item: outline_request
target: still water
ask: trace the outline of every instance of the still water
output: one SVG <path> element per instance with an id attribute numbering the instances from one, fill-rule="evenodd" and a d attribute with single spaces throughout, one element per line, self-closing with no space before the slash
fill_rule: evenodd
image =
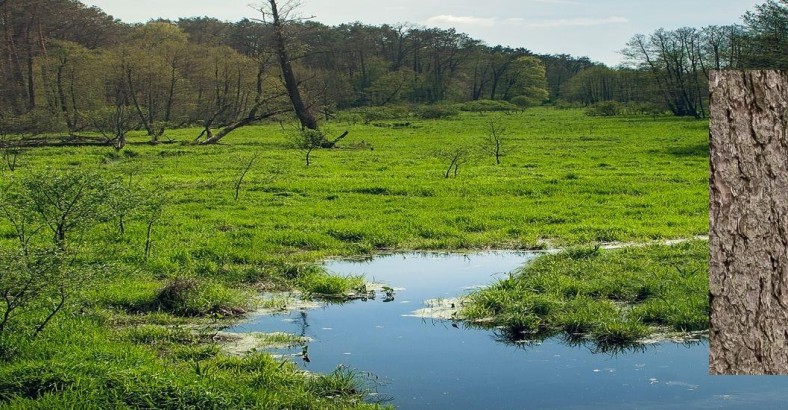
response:
<path id="1" fill-rule="evenodd" d="M 379 396 L 391 398 L 391 404 L 404 409 L 429 409 L 630 408 L 784 408 L 788 402 L 788 377 L 713 377 L 708 375 L 708 345 L 704 342 L 689 344 L 663 343 L 623 354 L 594 353 L 591 346 L 567 346 L 558 338 L 531 345 L 514 345 L 498 342 L 493 331 L 455 327 L 451 323 L 409 316 L 429 299 L 457 297 L 476 287 L 491 283 L 538 255 L 526 253 L 490 252 L 466 255 L 450 254 L 403 254 L 383 256 L 363 262 L 333 261 L 325 263 L 329 270 L 339 275 L 364 274 L 368 281 L 387 284 L 397 289 L 393 302 L 384 302 L 381 294 L 376 299 L 295 312 L 283 315 L 257 317 L 227 330 L 234 332 L 288 332 L 313 338 L 308 348 L 310 363 L 298 361 L 306 370 L 328 373 L 341 364 L 374 375 Z M 301 351 L 300 347 L 291 351 L 277 352 L 287 354 Z"/>

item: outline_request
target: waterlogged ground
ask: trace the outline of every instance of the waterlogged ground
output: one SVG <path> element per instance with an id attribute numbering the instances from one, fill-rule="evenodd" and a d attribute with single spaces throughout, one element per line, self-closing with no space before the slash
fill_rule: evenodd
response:
<path id="1" fill-rule="evenodd" d="M 378 399 L 391 398 L 391 403 L 400 408 L 761 408 L 776 407 L 788 400 L 788 379 L 747 377 L 712 377 L 707 375 L 708 345 L 703 341 L 687 344 L 666 342 L 619 354 L 595 353 L 591 345 L 569 346 L 557 338 L 530 345 L 513 345 L 500 341 L 495 332 L 467 328 L 461 324 L 415 317 L 412 312 L 424 307 L 424 300 L 455 297 L 502 277 L 536 255 L 525 253 L 484 253 L 469 255 L 453 255 L 428 253 L 385 256 L 365 262 L 334 261 L 326 264 L 331 271 L 340 274 L 366 274 L 369 281 L 388 283 L 396 289 L 394 300 L 387 301 L 382 292 L 373 300 L 301 310 L 277 316 L 261 316 L 228 330 L 232 332 L 287 332 L 311 338 L 307 351 L 309 362 L 302 361 L 302 346 L 275 352 L 293 356 L 307 371 L 330 372 L 340 364 L 371 374 L 371 383 L 377 385 Z"/>

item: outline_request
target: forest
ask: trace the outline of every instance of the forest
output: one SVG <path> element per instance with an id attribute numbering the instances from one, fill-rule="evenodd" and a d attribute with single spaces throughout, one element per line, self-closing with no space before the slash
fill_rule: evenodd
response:
<path id="1" fill-rule="evenodd" d="M 535 54 L 524 48 L 515 49 L 488 44 L 452 29 L 437 29 L 405 24 L 372 26 L 357 22 L 330 27 L 311 20 L 285 19 L 285 48 L 310 112 L 329 118 L 338 110 L 362 107 L 383 107 L 412 104 L 447 104 L 474 101 L 495 101 L 512 108 L 540 105 L 601 105 L 599 115 L 628 111 L 643 113 L 663 113 L 700 118 L 707 117 L 707 83 L 710 69 L 786 68 L 785 5 L 771 0 L 744 15 L 742 22 L 723 26 L 669 28 L 632 37 L 623 51 L 629 62 L 619 67 L 608 67 L 581 56 Z M 4 62 L 0 67 L 0 124 L 4 135 L 23 135 L 99 133 L 107 140 L 120 140 L 129 130 L 144 129 L 154 144 L 167 129 L 199 125 L 207 130 L 292 112 L 278 62 L 274 26 L 261 15 L 236 22 L 225 22 L 209 17 L 151 21 L 145 24 L 127 24 L 76 0 L 4 1 L 0 7 L 0 26 L 4 35 L 0 50 Z"/>

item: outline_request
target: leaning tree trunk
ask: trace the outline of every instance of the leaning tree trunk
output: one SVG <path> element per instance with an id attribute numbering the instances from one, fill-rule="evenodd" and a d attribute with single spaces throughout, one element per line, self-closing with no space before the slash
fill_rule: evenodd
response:
<path id="1" fill-rule="evenodd" d="M 302 127 L 313 130 L 318 130 L 317 120 L 309 110 L 304 102 L 299 89 L 299 85 L 295 75 L 287 49 L 287 45 L 284 32 L 285 28 L 284 23 L 280 17 L 278 8 L 275 0 L 269 0 L 272 14 L 277 53 L 285 84 L 286 88 L 294 109 L 296 115 L 301 123 Z"/>
<path id="2" fill-rule="evenodd" d="M 788 136 L 785 131 L 788 120 L 788 72 L 766 71 L 716 71 L 711 73 L 711 173 L 710 188 L 711 226 L 710 297 L 711 319 L 710 346 L 710 373 L 715 374 L 788 374 Z"/>

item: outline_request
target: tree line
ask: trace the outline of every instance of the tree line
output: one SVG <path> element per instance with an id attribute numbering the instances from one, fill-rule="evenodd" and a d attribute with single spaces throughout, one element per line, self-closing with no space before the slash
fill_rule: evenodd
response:
<path id="1" fill-rule="evenodd" d="M 527 49 L 492 46 L 451 29 L 428 28 L 404 24 L 375 26 L 358 23 L 329 26 L 307 19 L 285 18 L 278 24 L 270 13 L 273 2 L 265 2 L 258 18 L 227 22 L 208 17 L 150 21 L 145 24 L 127 24 L 76 0 L 1 0 L 0 5 L 0 89 L 0 135 L 78 134 L 88 131 L 120 144 L 129 130 L 143 129 L 155 144 L 168 128 L 199 124 L 204 130 L 199 141 L 210 141 L 237 127 L 292 111 L 305 126 L 321 116 L 330 118 L 335 110 L 357 107 L 490 100 L 508 101 L 523 106 L 562 101 L 586 106 L 603 102 L 640 103 L 679 115 L 706 116 L 709 70 L 736 68 L 782 68 L 786 66 L 788 0 L 769 0 L 744 16 L 742 24 L 658 31 L 633 37 L 624 49 L 630 63 L 614 69 L 586 58 L 566 55 L 537 55 Z M 292 98 L 294 89 L 299 92 L 300 105 Z M 286 18 L 291 2 L 283 2 Z"/>
<path id="2" fill-rule="evenodd" d="M 602 66 L 595 66 L 582 71 L 567 83 L 561 96 L 566 100 L 590 104 L 613 101 L 624 103 L 636 102 L 650 104 L 679 116 L 708 117 L 709 74 L 711 70 L 776 69 L 788 69 L 788 0 L 769 0 L 743 15 L 742 24 L 698 28 L 684 27 L 672 30 L 660 29 L 648 35 L 638 34 L 628 41 L 623 53 L 627 60 L 626 65 L 614 69 Z"/>

